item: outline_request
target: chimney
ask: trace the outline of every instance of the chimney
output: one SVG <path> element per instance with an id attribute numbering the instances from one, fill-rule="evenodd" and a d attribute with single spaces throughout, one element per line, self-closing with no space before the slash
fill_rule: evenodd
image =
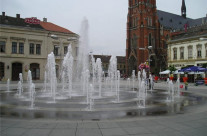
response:
<path id="1" fill-rule="evenodd" d="M 43 22 L 47 22 L 47 18 L 43 18 Z"/>
<path id="2" fill-rule="evenodd" d="M 5 17 L 5 12 L 2 12 L 2 16 Z"/>
<path id="3" fill-rule="evenodd" d="M 19 19 L 20 19 L 20 14 L 16 14 L 16 18 Z"/>

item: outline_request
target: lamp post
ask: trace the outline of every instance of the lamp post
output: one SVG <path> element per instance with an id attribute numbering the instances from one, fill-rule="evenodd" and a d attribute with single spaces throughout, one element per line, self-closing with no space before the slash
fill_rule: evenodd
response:
<path id="1" fill-rule="evenodd" d="M 151 46 L 146 47 L 148 48 L 139 48 L 139 50 L 147 50 L 148 52 L 148 57 L 149 69 L 149 73 L 150 71 L 150 60 L 151 62 L 150 57 L 151 57 L 150 50 L 154 47 Z"/>

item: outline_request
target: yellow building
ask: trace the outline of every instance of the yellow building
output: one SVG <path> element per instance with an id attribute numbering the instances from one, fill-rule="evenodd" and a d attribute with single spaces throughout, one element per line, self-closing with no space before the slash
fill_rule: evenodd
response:
<path id="1" fill-rule="evenodd" d="M 56 71 L 58 76 L 59 74 L 60 68 L 63 57 L 67 52 L 67 48 L 69 44 L 72 48 L 74 60 L 74 64 L 77 60 L 77 57 L 78 43 L 77 43 L 79 36 L 71 31 L 59 26 L 49 22 L 48 23 L 46 17 L 41 21 L 35 18 L 25 18 L 27 19 L 20 18 L 20 14 L 18 14 L 14 17 L 6 16 L 4 11 L 1 16 L 0 14 L 0 81 L 9 79 L 13 81 L 19 80 L 19 73 L 23 73 L 23 79 L 26 80 L 28 70 L 31 70 L 32 74 L 33 80 L 43 80 L 44 76 L 45 66 L 47 62 L 47 57 L 49 53 L 54 52 L 56 59 Z"/>

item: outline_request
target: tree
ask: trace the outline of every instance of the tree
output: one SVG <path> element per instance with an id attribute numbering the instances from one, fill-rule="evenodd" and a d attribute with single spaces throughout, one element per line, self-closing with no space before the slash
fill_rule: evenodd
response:
<path id="1" fill-rule="evenodd" d="M 177 70 L 175 67 L 170 65 L 168 68 L 169 71 L 170 69 L 170 74 L 172 74 L 172 72 Z"/>

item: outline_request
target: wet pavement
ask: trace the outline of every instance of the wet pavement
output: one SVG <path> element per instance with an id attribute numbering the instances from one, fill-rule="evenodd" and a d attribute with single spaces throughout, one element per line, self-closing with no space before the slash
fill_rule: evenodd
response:
<path id="1" fill-rule="evenodd" d="M 34 118 L 18 117 L 13 116 L 1 116 L 1 121 L 0 126 L 1 135 L 10 136 L 24 136 L 41 135 L 54 136 L 58 135 L 65 136 L 63 135 L 72 136 L 113 136 L 117 135 L 130 136 L 172 136 L 205 136 L 207 133 L 207 104 L 205 100 L 207 95 L 207 86 L 197 86 L 189 85 L 188 91 L 184 91 L 184 95 L 188 95 L 188 99 L 182 99 L 184 105 L 180 111 L 171 113 L 173 114 L 166 113 L 166 110 L 157 110 L 150 114 L 150 113 L 142 115 L 142 113 L 138 116 L 138 110 L 132 111 L 124 112 L 125 117 L 117 118 L 117 116 L 114 118 L 104 118 L 100 120 L 99 118 L 95 118 L 84 120 L 79 120 L 77 115 L 72 116 L 70 117 L 75 119 L 68 120 L 65 118 L 47 118 L 45 117 L 41 118 L 42 114 L 36 115 L 41 117 Z M 161 90 L 167 87 L 167 85 L 162 83 L 155 83 L 155 89 Z M 148 103 L 153 104 L 158 102 L 163 99 L 156 99 L 156 101 L 152 101 L 148 100 Z M 171 110 L 176 111 L 177 107 L 176 108 L 174 104 L 169 106 Z M 162 109 L 162 106 L 156 106 L 161 109 Z M 47 114 L 51 114 L 48 111 Z M 88 113 L 91 117 L 90 112 Z M 149 107 L 145 109 L 150 109 Z M 154 110 L 150 110 L 151 112 Z M 116 113 L 116 111 L 113 112 Z"/>

